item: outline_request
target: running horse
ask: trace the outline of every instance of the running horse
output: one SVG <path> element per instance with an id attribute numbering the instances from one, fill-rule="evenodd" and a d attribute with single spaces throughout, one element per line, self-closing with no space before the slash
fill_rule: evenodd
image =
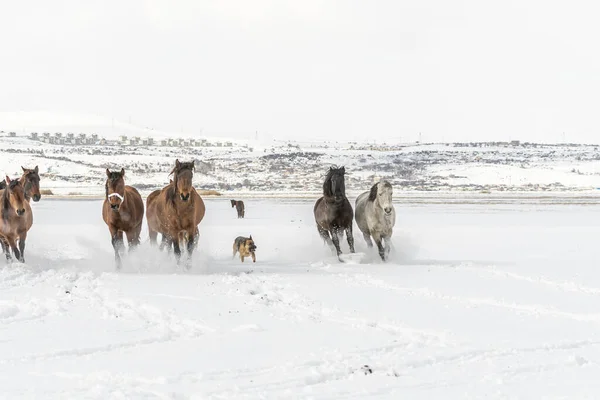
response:
<path id="1" fill-rule="evenodd" d="M 173 181 L 163 189 L 155 191 L 149 195 L 146 201 L 146 216 L 151 244 L 156 244 L 157 234 L 161 233 L 163 238 L 161 248 L 172 245 L 178 264 L 181 258 L 181 247 L 187 247 L 188 262 L 190 262 L 193 251 L 197 244 L 199 232 L 198 227 L 205 214 L 205 206 L 202 199 L 193 186 L 193 180 L 194 162 L 180 162 L 177 158 L 174 168 L 171 173 L 173 177 Z"/>
<path id="2" fill-rule="evenodd" d="M 29 203 L 32 198 L 34 202 L 38 202 L 41 198 L 39 169 L 36 165 L 34 169 L 28 169 L 21 166 L 23 173 L 19 181 L 24 182 L 25 198 Z M 0 190 L 4 190 L 7 186 L 6 181 L 2 180 L 4 181 L 0 181 Z"/>
<path id="3" fill-rule="evenodd" d="M 107 179 L 105 183 L 105 198 L 102 209 L 102 216 L 104 221 L 107 225 L 111 236 L 111 240 L 115 253 L 115 260 L 117 268 L 121 268 L 121 260 L 120 253 L 124 248 L 123 233 L 127 236 L 129 251 L 133 250 L 140 242 L 140 236 L 144 213 L 144 204 L 140 194 L 136 189 L 125 184 L 124 177 L 126 171 L 122 168 L 119 172 L 111 171 L 107 168 L 106 171 Z"/>
<path id="4" fill-rule="evenodd" d="M 30 202 L 32 198 L 34 202 L 38 202 L 41 198 L 39 170 L 38 166 L 32 169 L 25 168 L 21 166 L 23 173 L 19 181 L 23 183 L 24 182 L 25 199 Z M 3 192 L 6 188 L 7 184 L 5 180 L 1 180 L 0 183 L 0 198 Z M 7 252 L 3 241 L 0 240 L 0 245 L 3 252 Z M 33 216 L 31 216 L 31 224 L 33 223 Z M 31 227 L 31 225 L 27 229 L 28 231 Z"/>
<path id="5" fill-rule="evenodd" d="M 313 211 L 319 234 L 330 247 L 335 247 L 338 259 L 343 262 L 340 257 L 341 252 L 340 245 L 340 239 L 342 238 L 345 230 L 351 253 L 355 253 L 353 233 L 352 234 L 353 214 L 353 209 L 345 193 L 345 167 L 337 168 L 330 167 L 323 184 L 323 196 L 316 201 Z"/>
<path id="6" fill-rule="evenodd" d="M 29 202 L 26 200 L 24 187 L 19 179 L 12 180 L 6 175 L 6 187 L 2 192 L 0 196 L 0 241 L 8 262 L 12 262 L 12 257 L 10 251 L 11 248 L 15 257 L 20 262 L 24 263 L 24 253 L 27 234 L 33 223 L 33 218 Z"/>

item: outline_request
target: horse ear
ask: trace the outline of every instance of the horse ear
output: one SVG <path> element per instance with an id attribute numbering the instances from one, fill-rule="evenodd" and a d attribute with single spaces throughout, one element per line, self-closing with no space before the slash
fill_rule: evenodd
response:
<path id="1" fill-rule="evenodd" d="M 37 174 L 39 171 L 39 169 L 37 165 L 36 165 L 34 169 L 35 173 Z"/>
<path id="2" fill-rule="evenodd" d="M 110 177 L 110 171 L 107 167 L 106 169 L 106 173 L 107 177 Z"/>
<path id="3" fill-rule="evenodd" d="M 26 170 L 22 165 L 21 167 L 24 173 L 25 171 L 26 173 Z"/>
<path id="4" fill-rule="evenodd" d="M 345 174 L 345 166 L 342 166 L 341 170 L 343 174 L 344 172 Z"/>
<path id="5" fill-rule="evenodd" d="M 369 200 L 372 201 L 376 200 L 377 196 L 377 192 L 378 192 L 377 188 L 378 184 L 374 184 L 371 189 L 370 192 L 369 196 Z"/>
<path id="6" fill-rule="evenodd" d="M 121 172 L 122 177 L 123 176 L 125 175 L 125 171 L 124 168 L 122 168 L 120 174 Z"/>
<path id="7" fill-rule="evenodd" d="M 180 167 L 180 163 L 178 159 L 176 159 L 175 165 L 178 170 Z"/>
<path id="8" fill-rule="evenodd" d="M 5 180 L 7 184 L 8 185 L 9 185 L 11 181 L 9 177 L 7 175 L 5 176 Z"/>
<path id="9" fill-rule="evenodd" d="M 192 163 L 192 167 L 195 171 L 195 160 L 192 160 L 191 165 Z"/>

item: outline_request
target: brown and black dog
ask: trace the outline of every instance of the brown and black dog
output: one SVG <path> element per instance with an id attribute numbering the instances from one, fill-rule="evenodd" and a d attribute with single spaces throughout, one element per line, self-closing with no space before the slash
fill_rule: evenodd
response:
<path id="1" fill-rule="evenodd" d="M 254 263 L 256 262 L 255 251 L 257 248 L 251 235 L 249 238 L 240 236 L 235 239 L 233 245 L 233 257 L 235 257 L 236 253 L 239 252 L 241 261 L 244 262 L 244 257 L 251 257 Z"/>
<path id="2" fill-rule="evenodd" d="M 245 211 L 244 202 L 240 200 L 230 200 L 231 202 L 232 208 L 235 207 L 236 207 L 237 213 L 238 218 L 244 218 L 245 214 Z"/>

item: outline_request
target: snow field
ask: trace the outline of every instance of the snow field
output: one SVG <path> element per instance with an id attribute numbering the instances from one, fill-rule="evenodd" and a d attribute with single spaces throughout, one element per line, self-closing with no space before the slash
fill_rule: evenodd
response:
<path id="1" fill-rule="evenodd" d="M 600 389 L 597 380 L 600 356 L 600 277 L 596 247 L 600 209 L 597 205 L 485 204 L 396 204 L 397 221 L 391 262 L 382 264 L 375 251 L 368 251 L 357 227 L 354 233 L 357 251 L 366 253 L 363 263 L 339 264 L 319 239 L 312 216 L 313 201 L 246 199 L 246 219 L 238 220 L 227 199 L 206 199 L 207 214 L 200 226 L 201 239 L 190 272 L 176 266 L 173 258 L 149 247 L 145 226 L 140 250 L 126 258 L 123 272 L 115 272 L 108 231 L 101 218 L 101 201 L 64 201 L 43 199 L 32 206 L 35 218 L 25 253 L 27 264 L 0 266 L 0 387 L 5 398 L 200 399 L 268 399 L 527 398 L 595 398 Z M 256 264 L 231 259 L 234 237 L 251 233 L 258 247 Z M 345 239 L 341 249 L 349 252 Z"/>

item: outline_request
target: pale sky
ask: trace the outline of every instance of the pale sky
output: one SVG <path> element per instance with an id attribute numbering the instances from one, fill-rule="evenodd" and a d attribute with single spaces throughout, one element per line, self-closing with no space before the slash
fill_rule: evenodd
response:
<path id="1" fill-rule="evenodd" d="M 0 111 L 50 111 L 101 115 L 156 128 L 241 136 L 258 131 L 279 139 L 367 138 L 381 140 L 416 140 L 420 131 L 424 140 L 509 140 L 562 141 L 564 131 L 567 141 L 600 142 L 600 26 L 597 22 L 599 7 L 594 1 L 546 1 L 420 0 L 416 1 L 220 0 L 18 1 L 0 0 Z"/>

